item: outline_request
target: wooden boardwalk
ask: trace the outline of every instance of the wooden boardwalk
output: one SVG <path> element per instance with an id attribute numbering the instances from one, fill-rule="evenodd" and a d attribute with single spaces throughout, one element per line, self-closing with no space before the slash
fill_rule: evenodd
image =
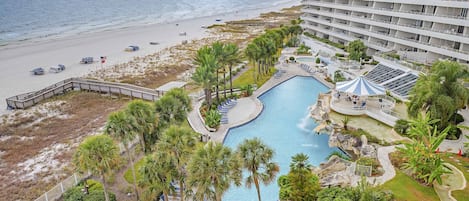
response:
<path id="1" fill-rule="evenodd" d="M 129 84 L 109 82 L 93 80 L 89 79 L 77 78 L 70 78 L 47 87 L 41 90 L 18 95 L 11 97 L 6 99 L 7 105 L 9 109 L 25 109 L 34 105 L 46 99 L 54 96 L 63 94 L 69 91 L 76 90 L 83 90 L 96 92 L 101 93 L 113 94 L 122 95 L 128 96 L 132 98 L 137 98 L 152 101 L 157 100 L 164 93 L 162 92 L 147 88 L 133 85 Z"/>

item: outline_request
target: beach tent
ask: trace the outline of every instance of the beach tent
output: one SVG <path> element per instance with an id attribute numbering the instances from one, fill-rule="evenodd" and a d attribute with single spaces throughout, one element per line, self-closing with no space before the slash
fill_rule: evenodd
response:
<path id="1" fill-rule="evenodd" d="M 386 94 L 385 88 L 381 86 L 368 81 L 362 76 L 360 76 L 350 81 L 338 82 L 336 84 L 336 90 L 342 92 L 353 94 L 359 96 L 371 96 L 382 95 Z"/>

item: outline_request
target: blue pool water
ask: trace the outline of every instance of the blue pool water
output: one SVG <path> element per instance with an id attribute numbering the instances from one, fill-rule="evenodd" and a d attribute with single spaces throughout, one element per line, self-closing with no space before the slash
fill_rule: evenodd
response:
<path id="1" fill-rule="evenodd" d="M 311 57 L 299 57 L 295 59 L 298 61 L 301 62 L 315 62 L 315 58 Z"/>
<path id="2" fill-rule="evenodd" d="M 310 163 L 316 166 L 323 162 L 328 155 L 338 149 L 328 147 L 328 135 L 318 135 L 312 131 L 317 125 L 312 119 L 308 117 L 308 107 L 316 102 L 318 94 L 328 90 L 326 87 L 313 78 L 309 77 L 295 77 L 281 84 L 262 95 L 259 99 L 263 102 L 264 108 L 263 112 L 254 120 L 247 124 L 230 130 L 225 139 L 224 144 L 234 149 L 245 139 L 250 139 L 258 136 L 262 141 L 275 150 L 275 156 L 274 161 L 278 163 L 280 167 L 280 175 L 288 173 L 292 155 L 299 153 L 304 153 L 308 155 Z M 229 191 L 223 196 L 223 201 L 257 201 L 257 195 L 254 184 L 251 189 L 244 187 L 231 187 Z M 269 186 L 261 185 L 261 194 L 262 200 L 269 201 L 277 201 L 279 188 L 275 179 Z"/>

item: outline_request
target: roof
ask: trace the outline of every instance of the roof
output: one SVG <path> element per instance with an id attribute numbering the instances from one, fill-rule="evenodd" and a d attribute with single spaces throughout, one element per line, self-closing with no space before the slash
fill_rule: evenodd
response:
<path id="1" fill-rule="evenodd" d="M 368 81 L 365 77 L 361 76 L 360 76 L 350 81 L 340 82 L 336 83 L 336 90 L 344 92 L 350 93 L 361 96 L 363 96 L 384 95 L 386 93 L 385 88 L 377 84 Z"/>
<path id="2" fill-rule="evenodd" d="M 168 91 L 174 88 L 180 88 L 184 87 L 187 83 L 188 82 L 176 81 L 172 81 L 170 82 L 165 84 L 155 89 L 158 91 Z"/>

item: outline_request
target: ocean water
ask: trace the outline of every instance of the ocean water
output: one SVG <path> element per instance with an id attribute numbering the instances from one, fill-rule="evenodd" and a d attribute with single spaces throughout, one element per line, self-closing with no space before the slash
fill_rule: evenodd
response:
<path id="1" fill-rule="evenodd" d="M 131 0 L 133 1 L 125 0 L 0 0 L 0 45 L 4 45 L 14 41 L 22 41 L 34 39 L 50 38 L 93 31 L 116 29 L 124 27 L 170 22 L 178 20 L 188 19 L 232 12 L 270 7 L 291 0 Z"/>

